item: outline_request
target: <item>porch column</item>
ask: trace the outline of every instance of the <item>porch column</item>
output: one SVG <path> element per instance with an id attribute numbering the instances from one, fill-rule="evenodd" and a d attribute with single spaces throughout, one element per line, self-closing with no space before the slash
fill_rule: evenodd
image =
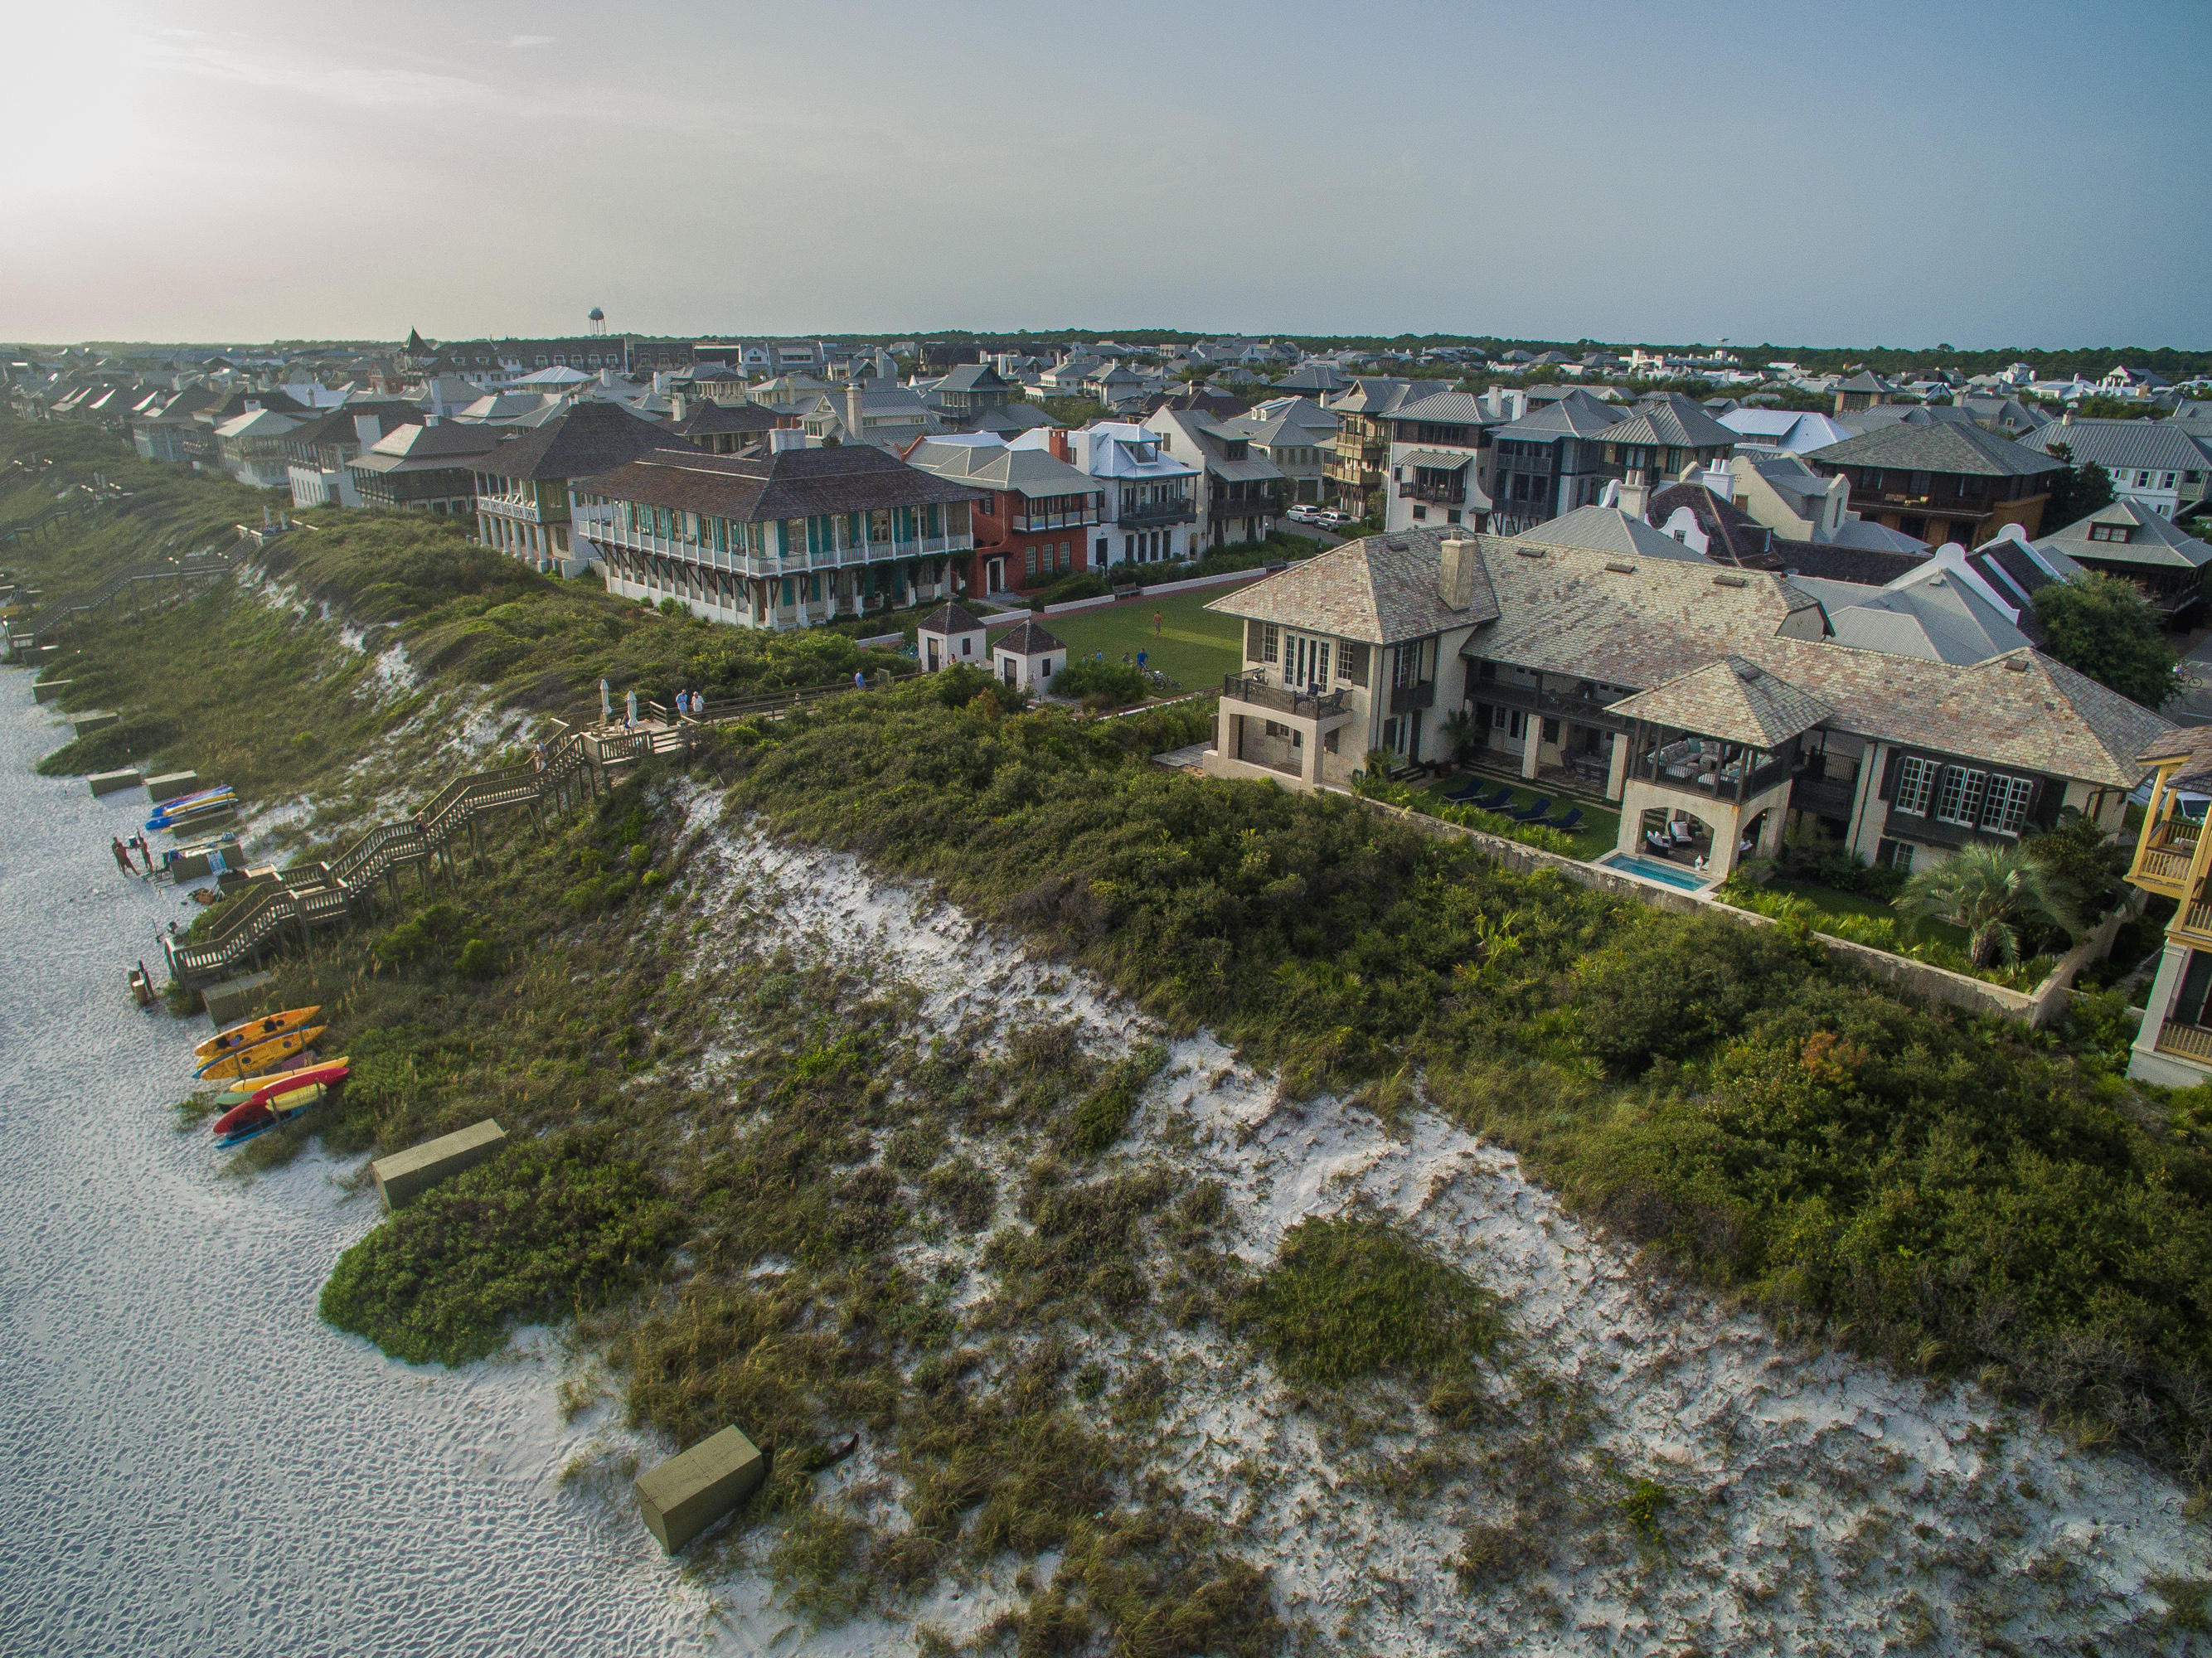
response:
<path id="1" fill-rule="evenodd" d="M 1543 720 L 1540 713 L 1531 712 L 1525 716 L 1521 774 L 1524 780 L 1534 780 L 1538 774 Z"/>
<path id="2" fill-rule="evenodd" d="M 2132 1046 L 2134 1055 L 2154 1056 L 2158 1037 L 2182 984 L 2191 953 L 2190 949 L 2170 939 L 2166 944 L 2161 959 L 2146 1001 L 2145 1011 Z M 2130 1072 L 2136 1075 L 2136 1066 L 2131 1061 Z"/>
<path id="3" fill-rule="evenodd" d="M 1308 789 L 1318 788 L 1321 779 L 1322 740 L 1319 720 L 1317 719 L 1307 732 L 1301 758 L 1301 780 Z"/>
<path id="4" fill-rule="evenodd" d="M 1611 744 L 1607 779 L 1605 789 L 1605 799 L 1617 802 L 1621 798 L 1625 786 L 1628 760 L 1632 747 L 1627 734 L 1614 732 L 1609 737 Z"/>

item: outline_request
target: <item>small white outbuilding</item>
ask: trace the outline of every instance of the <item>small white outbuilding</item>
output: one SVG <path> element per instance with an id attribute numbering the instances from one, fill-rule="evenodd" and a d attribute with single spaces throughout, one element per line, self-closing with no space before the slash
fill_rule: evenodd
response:
<path id="1" fill-rule="evenodd" d="M 958 663 L 984 668 L 988 664 L 985 624 L 959 604 L 949 603 L 939 607 L 917 625 L 917 658 L 925 671 L 935 672 Z"/>
<path id="2" fill-rule="evenodd" d="M 1011 688 L 1042 692 L 1048 689 L 1054 676 L 1068 664 L 1068 647 L 1034 621 L 1024 621 L 996 641 L 993 648 L 993 674 Z"/>

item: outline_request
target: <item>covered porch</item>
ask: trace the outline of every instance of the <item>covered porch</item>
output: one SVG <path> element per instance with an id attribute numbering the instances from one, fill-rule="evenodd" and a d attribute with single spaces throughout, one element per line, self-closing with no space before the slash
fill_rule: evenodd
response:
<path id="1" fill-rule="evenodd" d="M 1616 715 L 1630 722 L 1622 780 L 1620 850 L 1626 853 L 1697 864 L 1714 879 L 1724 879 L 1747 857 L 1773 857 L 1780 849 L 1792 780 L 1798 768 L 1802 738 L 1832 712 L 1826 703 L 1734 655 L 1614 705 Z"/>
<path id="2" fill-rule="evenodd" d="M 1269 683 L 1264 671 L 1225 676 L 1218 714 L 1216 743 L 1202 762 L 1208 774 L 1237 777 L 1270 776 L 1288 785 L 1310 789 L 1326 783 L 1342 783 L 1364 760 L 1363 753 L 1340 753 L 1340 734 L 1354 719 L 1343 689 L 1319 693 Z"/>

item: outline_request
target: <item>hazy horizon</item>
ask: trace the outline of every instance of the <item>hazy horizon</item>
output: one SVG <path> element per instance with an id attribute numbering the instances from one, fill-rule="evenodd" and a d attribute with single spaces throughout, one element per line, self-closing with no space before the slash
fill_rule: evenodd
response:
<path id="1" fill-rule="evenodd" d="M 216 0 L 187 12 L 117 0 L 12 18 L 3 34 L 19 75 L 0 120 L 17 162 L 0 182 L 0 339 L 211 342 L 577 334 L 597 304 L 612 331 L 659 335 L 1093 331 L 1084 317 L 1151 315 L 1182 331 L 1362 335 L 1448 333 L 1565 340 L 1978 349 L 2212 346 L 2212 186 L 2182 124 L 2143 94 L 2204 85 L 2212 28 L 2195 5 L 1863 7 L 1846 13 L 1592 3 L 1567 13 L 1482 5 L 1174 7 L 1135 0 L 1101 15 L 990 3 L 950 8 L 488 5 L 447 11 L 401 3 L 364 15 Z"/>

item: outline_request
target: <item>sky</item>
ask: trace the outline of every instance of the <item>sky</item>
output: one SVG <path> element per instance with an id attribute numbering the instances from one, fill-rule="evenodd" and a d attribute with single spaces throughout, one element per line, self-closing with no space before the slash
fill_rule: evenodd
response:
<path id="1" fill-rule="evenodd" d="M 2212 346 L 2212 170 L 2200 125 L 2212 75 L 2212 3 L 718 3 L 274 4 L 255 0 L 0 0 L 0 339 L 225 341 L 579 333 L 595 304 L 616 331 L 678 335 L 1165 328 L 1240 333 L 1483 333 L 1528 338 L 1923 346 Z"/>

